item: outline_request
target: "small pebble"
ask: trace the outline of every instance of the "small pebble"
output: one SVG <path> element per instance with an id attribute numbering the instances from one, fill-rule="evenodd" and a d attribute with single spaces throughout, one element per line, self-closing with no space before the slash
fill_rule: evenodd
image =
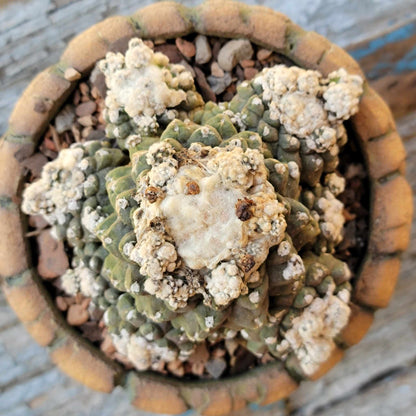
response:
<path id="1" fill-rule="evenodd" d="M 92 71 L 89 79 L 92 85 L 91 94 L 93 98 L 97 99 L 99 94 L 100 97 L 105 97 L 106 95 L 107 87 L 105 81 L 105 76 L 99 69 L 97 65 Z M 74 99 L 74 104 L 76 105 L 80 102 L 80 97 L 76 103 Z M 77 90 L 76 93 L 78 92 L 79 95 L 79 90 Z"/>
<path id="2" fill-rule="evenodd" d="M 165 44 L 166 42 L 166 40 L 162 38 L 158 38 L 153 40 L 154 44 L 154 45 L 158 45 Z"/>
<path id="3" fill-rule="evenodd" d="M 166 55 L 169 59 L 170 63 L 179 63 L 183 58 L 182 54 L 179 51 L 176 45 L 163 43 L 164 44 L 159 45 L 158 46 L 155 41 L 155 52 L 160 52 Z"/>
<path id="4" fill-rule="evenodd" d="M 63 242 L 55 240 L 52 236 L 49 229 L 48 229 L 41 232 L 37 239 L 37 241 L 40 253 L 37 269 L 40 276 L 46 279 L 53 279 L 63 274 L 68 269 L 69 265 L 68 258 L 65 252 Z"/>
<path id="5" fill-rule="evenodd" d="M 226 361 L 222 358 L 217 358 L 210 360 L 206 363 L 205 367 L 208 372 L 213 378 L 217 379 L 222 375 L 225 370 L 227 366 Z"/>
<path id="6" fill-rule="evenodd" d="M 93 132 L 93 127 L 91 126 L 87 127 L 86 126 L 83 130 L 82 128 L 81 136 L 84 140 L 85 139 Z"/>
<path id="7" fill-rule="evenodd" d="M 63 297 L 64 300 L 68 306 L 70 306 L 76 303 L 75 296 L 66 296 L 68 297 Z"/>
<path id="8" fill-rule="evenodd" d="M 212 44 L 212 53 L 214 60 L 217 60 L 219 52 L 221 48 L 221 41 L 217 40 Z"/>
<path id="9" fill-rule="evenodd" d="M 188 361 L 192 364 L 201 363 L 204 365 L 208 360 L 210 356 L 209 352 L 205 343 L 202 343 L 197 345 L 194 351 L 188 359 Z"/>
<path id="10" fill-rule="evenodd" d="M 196 362 L 198 363 L 193 363 L 191 366 L 191 372 L 195 375 L 199 376 L 203 375 L 205 369 L 205 365 L 204 363 Z"/>
<path id="11" fill-rule="evenodd" d="M 87 321 L 89 316 L 88 311 L 84 309 L 81 305 L 77 304 L 74 304 L 69 307 L 67 315 L 67 320 L 70 325 L 78 326 L 83 324 Z"/>
<path id="12" fill-rule="evenodd" d="M 83 82 L 79 85 L 80 92 L 81 90 L 81 95 L 86 96 L 90 95 L 89 94 L 90 89 L 87 83 Z"/>
<path id="13" fill-rule="evenodd" d="M 73 106 L 71 105 L 66 105 L 58 114 L 55 118 L 55 127 L 57 134 L 61 134 L 66 131 L 70 130 L 75 120 L 75 111 Z"/>
<path id="14" fill-rule="evenodd" d="M 249 40 L 245 39 L 237 39 L 229 41 L 223 46 L 219 52 L 218 57 L 218 62 L 221 68 L 226 71 L 231 71 L 239 61 L 246 60 L 251 59 L 253 53 L 253 49 Z"/>
<path id="15" fill-rule="evenodd" d="M 216 96 L 206 79 L 205 75 L 202 70 L 197 67 L 195 67 L 196 78 L 196 82 L 200 89 L 202 96 L 206 102 L 211 101 L 216 102 Z"/>
<path id="16" fill-rule="evenodd" d="M 30 215 L 28 221 L 30 226 L 37 229 L 42 229 L 48 226 L 49 225 L 42 215 Z"/>
<path id="17" fill-rule="evenodd" d="M 104 339 L 100 346 L 101 350 L 107 355 L 109 355 L 113 354 L 116 350 L 113 343 L 110 335 L 108 334 L 107 333 L 104 337 Z"/>
<path id="18" fill-rule="evenodd" d="M 257 59 L 260 61 L 264 61 L 268 59 L 271 55 L 272 53 L 273 52 L 267 49 L 261 48 L 263 49 L 259 49 L 257 53 Z"/>
<path id="19" fill-rule="evenodd" d="M 84 309 L 87 309 L 91 301 L 91 298 L 86 298 L 82 300 L 81 305 Z"/>
<path id="20" fill-rule="evenodd" d="M 254 67 L 255 63 L 255 61 L 250 59 L 245 59 L 239 62 L 242 67 L 245 68 L 249 68 Z"/>
<path id="21" fill-rule="evenodd" d="M 91 115 L 95 112 L 97 108 L 97 104 L 93 101 L 86 101 L 76 107 L 75 112 L 78 117 L 82 117 L 86 116 Z"/>
<path id="22" fill-rule="evenodd" d="M 68 306 L 66 302 L 62 296 L 57 296 L 55 300 L 57 306 L 60 311 L 66 311 L 68 308 Z"/>
<path id="23" fill-rule="evenodd" d="M 244 78 L 247 80 L 251 80 L 258 72 L 259 71 L 255 68 L 250 67 L 246 67 L 245 69 L 244 67 Z"/>
<path id="24" fill-rule="evenodd" d="M 70 67 L 66 69 L 64 73 L 64 78 L 69 81 L 72 82 L 77 80 L 81 78 L 81 74 L 78 71 L 71 67 Z"/>
<path id="25" fill-rule="evenodd" d="M 143 43 L 151 49 L 155 48 L 154 47 L 154 42 L 151 40 L 144 40 Z"/>
<path id="26" fill-rule="evenodd" d="M 196 53 L 196 49 L 194 44 L 181 38 L 176 38 L 176 39 L 175 43 L 180 52 L 187 58 L 192 58 Z"/>
<path id="27" fill-rule="evenodd" d="M 207 78 L 208 82 L 210 85 L 213 92 L 218 95 L 225 91 L 226 88 L 231 84 L 232 80 L 231 75 L 228 73 L 224 73 L 226 74 L 222 77 L 218 78 L 220 77 L 208 76 Z"/>
<path id="28" fill-rule="evenodd" d="M 89 115 L 78 118 L 77 120 L 79 124 L 85 127 L 89 127 L 94 125 L 97 123 L 97 119 L 94 117 L 90 115 Z"/>
<path id="29" fill-rule="evenodd" d="M 182 377 L 184 375 L 185 371 L 183 364 L 180 360 L 174 360 L 176 361 L 169 362 L 167 365 L 168 370 L 173 374 L 178 377 Z"/>
<path id="30" fill-rule="evenodd" d="M 239 345 L 237 341 L 234 339 L 226 339 L 225 342 L 225 346 L 230 356 L 233 356 Z"/>
<path id="31" fill-rule="evenodd" d="M 211 47 L 210 46 L 206 36 L 202 35 L 198 35 L 195 39 L 195 45 L 196 49 L 195 62 L 198 64 L 203 64 L 207 63 L 211 59 L 212 55 Z"/>
<path id="32" fill-rule="evenodd" d="M 215 76 L 216 77 L 223 77 L 225 73 L 224 72 L 216 61 L 214 61 L 211 65 L 211 75 Z"/>

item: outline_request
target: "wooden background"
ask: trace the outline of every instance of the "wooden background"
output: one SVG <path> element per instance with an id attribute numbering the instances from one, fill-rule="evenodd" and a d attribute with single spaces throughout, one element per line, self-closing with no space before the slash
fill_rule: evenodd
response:
<path id="1" fill-rule="evenodd" d="M 413 229 L 410 250 L 404 255 L 401 274 L 395 294 L 388 308 L 377 312 L 374 325 L 364 340 L 347 352 L 346 357 L 336 368 L 317 382 L 304 384 L 287 402 L 239 413 L 240 415 L 275 416 L 290 414 L 297 416 L 369 416 L 416 415 L 416 237 Z M 349 50 L 361 63 L 373 85 L 391 105 L 408 152 L 408 179 L 416 190 L 416 0 L 250 0 L 245 3 L 266 5 L 287 14 L 294 21 L 307 29 L 314 30 Z M 8 117 L 17 98 L 36 73 L 57 61 L 68 39 L 109 15 L 130 13 L 152 1 L 127 0 L 120 2 L 113 0 L 0 0 L 0 136 L 5 131 Z M 93 392 L 66 377 L 51 364 L 46 351 L 35 344 L 19 322 L 0 293 L 0 415 L 5 416 L 76 416 L 151 415 L 132 408 L 125 393 L 117 389 L 110 395 Z M 198 5 L 200 1 L 189 0 L 181 2 L 189 6 Z"/>

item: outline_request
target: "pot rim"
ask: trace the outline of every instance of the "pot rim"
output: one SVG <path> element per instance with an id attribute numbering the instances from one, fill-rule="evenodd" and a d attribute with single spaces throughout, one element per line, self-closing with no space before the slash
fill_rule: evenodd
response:
<path id="1" fill-rule="evenodd" d="M 241 409 L 250 403 L 265 405 L 286 397 L 297 388 L 297 383 L 278 362 L 264 365 L 236 376 L 210 381 L 187 381 L 161 375 L 124 370 L 78 334 L 67 324 L 55 306 L 30 261 L 30 254 L 25 236 L 25 218 L 18 208 L 23 184 L 23 170 L 18 161 L 30 156 L 49 122 L 56 114 L 78 83 L 65 78 L 68 68 L 73 68 L 84 77 L 89 73 L 96 61 L 104 57 L 115 43 L 136 36 L 145 39 L 169 39 L 194 33 L 231 38 L 243 37 L 261 46 L 285 55 L 299 66 L 320 71 L 325 76 L 342 66 L 350 73 L 364 76 L 357 62 L 342 49 L 316 33 L 303 30 L 284 15 L 262 6 L 250 6 L 232 1 L 212 0 L 191 9 L 173 2 L 159 2 L 141 9 L 129 17 L 116 16 L 108 18 L 84 31 L 70 42 L 58 63 L 46 69 L 35 77 L 16 104 L 9 121 L 9 127 L 0 146 L 0 231 L 3 237 L 0 242 L 0 273 L 4 292 L 9 303 L 32 336 L 39 344 L 48 348 L 53 362 L 69 376 L 96 390 L 109 392 L 119 384 L 130 390 L 133 405 L 145 410 L 162 413 L 179 414 L 190 408 L 198 409 L 204 415 L 220 415 Z M 316 379 L 326 373 L 342 358 L 344 349 L 359 342 L 371 326 L 375 309 L 387 306 L 394 289 L 400 267 L 400 255 L 408 246 L 413 207 L 411 189 L 405 178 L 405 152 L 391 113 L 386 104 L 365 80 L 364 91 L 358 112 L 349 122 L 363 153 L 369 175 L 370 191 L 370 226 L 367 250 L 357 275 L 351 304 L 352 310 L 350 321 L 338 339 L 338 345 L 331 357 L 310 379 Z"/>

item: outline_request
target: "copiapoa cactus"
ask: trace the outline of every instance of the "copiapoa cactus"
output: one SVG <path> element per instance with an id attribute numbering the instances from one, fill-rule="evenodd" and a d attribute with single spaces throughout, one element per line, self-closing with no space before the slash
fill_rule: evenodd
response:
<path id="1" fill-rule="evenodd" d="M 60 232 L 57 236 L 66 237 L 80 263 L 96 272 L 95 280 L 106 281 L 101 290 L 90 294 L 105 311 L 104 319 L 117 350 L 125 355 L 138 370 L 159 369 L 161 363 L 187 360 L 198 344 L 233 339 L 258 356 L 268 353 L 284 362 L 291 373 L 299 377 L 312 375 L 329 356 L 335 346 L 334 339 L 348 321 L 351 272 L 346 264 L 334 256 L 337 244 L 342 240 L 343 204 L 336 198 L 344 190 L 345 180 L 336 173 L 339 151 L 348 138 L 342 123 L 357 111 L 363 81 L 341 69 L 324 78 L 318 72 L 280 65 L 265 69 L 251 81 L 242 83 L 231 103 L 202 103 L 188 72 L 169 63 L 162 54 L 155 54 L 138 39 L 132 39 L 127 55 L 110 54 L 98 65 L 104 73 L 109 91 L 106 99 L 108 132 L 129 155 L 127 160 L 120 149 L 109 148 L 107 142 L 79 145 L 65 151 L 46 168 L 41 180 L 26 189 L 24 208 L 27 213 L 42 213 Z M 100 252 L 96 267 L 90 264 L 94 255 L 90 242 Z M 46 190 L 39 203 L 34 196 L 39 187 Z M 84 274 L 78 272 L 76 266 L 70 273 L 79 276 L 81 289 Z M 70 154 L 74 161 L 66 162 Z"/>

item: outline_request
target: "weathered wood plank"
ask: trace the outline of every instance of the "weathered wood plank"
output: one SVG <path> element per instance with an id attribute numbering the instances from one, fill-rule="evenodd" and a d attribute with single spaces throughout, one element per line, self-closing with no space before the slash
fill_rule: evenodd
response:
<path id="1" fill-rule="evenodd" d="M 416 20 L 404 25 L 390 30 L 374 38 L 349 47 L 348 50 L 356 60 L 360 63 L 372 85 L 387 101 L 396 117 L 400 117 L 416 108 Z"/>
<path id="2" fill-rule="evenodd" d="M 367 416 L 371 415 L 384 416 L 396 416 L 411 415 L 415 413 L 416 405 L 416 367 L 413 366 L 409 368 L 387 376 L 373 385 L 367 387 L 357 394 L 327 409 L 319 410 L 319 416 Z"/>

